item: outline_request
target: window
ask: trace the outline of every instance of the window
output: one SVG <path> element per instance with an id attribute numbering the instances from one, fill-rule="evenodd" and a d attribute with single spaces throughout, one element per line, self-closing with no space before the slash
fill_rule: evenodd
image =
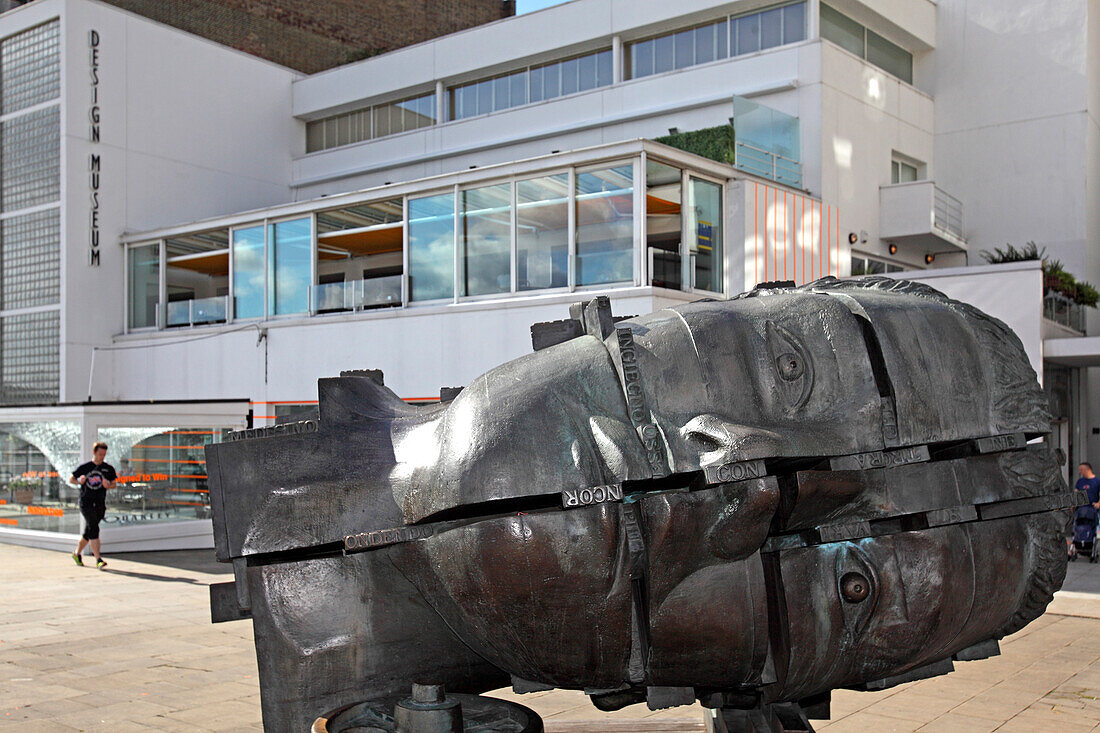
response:
<path id="1" fill-rule="evenodd" d="M 895 159 L 891 165 L 891 183 L 895 184 L 912 182 L 919 180 L 919 175 L 918 168 L 914 165 Z"/>
<path id="2" fill-rule="evenodd" d="M 278 315 L 303 313 L 308 311 L 308 291 L 312 274 L 311 222 L 309 217 L 275 223 L 270 225 L 271 246 L 267 263 L 268 315 Z"/>
<path id="3" fill-rule="evenodd" d="M 688 254 L 692 289 L 723 292 L 722 205 L 722 187 L 712 182 L 691 178 L 689 182 L 687 207 L 688 221 Z"/>
<path id="4" fill-rule="evenodd" d="M 0 44 L 0 113 L 7 114 L 60 96 L 59 39 L 59 21 L 53 21 L 4 39 Z"/>
<path id="5" fill-rule="evenodd" d="M 682 286 L 682 264 L 681 251 L 682 229 L 682 170 L 648 158 L 646 164 L 646 233 L 651 285 L 679 290 Z"/>
<path id="6" fill-rule="evenodd" d="M 509 292 L 511 288 L 511 184 L 501 184 L 461 191 L 459 218 L 460 230 L 459 247 L 461 272 L 459 296 L 467 296 Z"/>
<path id="7" fill-rule="evenodd" d="M 629 281 L 633 279 L 633 166 L 628 163 L 618 166 L 578 172 L 576 178 L 576 281 L 578 285 L 594 285 Z"/>
<path id="8" fill-rule="evenodd" d="M 12 211 L 58 200 L 60 196 L 60 159 L 59 108 L 55 105 L 6 120 L 0 126 L 0 135 L 2 139 L 0 146 L 0 187 L 2 191 L 2 207 L 4 211 Z"/>
<path id="9" fill-rule="evenodd" d="M 263 225 L 249 227 L 233 230 L 232 237 L 234 316 L 242 319 L 263 317 L 264 313 L 265 281 L 265 238 Z"/>
<path id="10" fill-rule="evenodd" d="M 60 210 L 56 208 L 17 216 L 4 220 L 0 225 L 2 236 L 0 247 L 0 260 L 2 307 L 6 310 L 58 304 L 60 300 Z"/>
<path id="11" fill-rule="evenodd" d="M 59 393 L 59 348 L 60 314 L 58 310 L 9 316 L 0 320 L 0 332 L 4 336 L 0 345 L 0 371 L 4 376 L 0 391 L 0 398 L 6 404 L 36 404 L 57 402 Z"/>
<path id="12" fill-rule="evenodd" d="M 517 270 L 518 289 L 522 291 L 535 289 L 565 287 L 568 283 L 568 216 L 569 176 L 566 172 L 549 176 L 516 182 Z"/>
<path id="13" fill-rule="evenodd" d="M 316 216 L 318 232 L 318 285 L 314 287 L 311 308 L 315 311 L 351 310 L 365 308 L 400 306 L 402 302 L 403 204 L 401 198 L 366 203 L 320 212 Z"/>
<path id="14" fill-rule="evenodd" d="M 307 152 L 314 152 L 417 129 L 436 124 L 436 95 L 432 93 L 363 108 L 306 123 Z"/>
<path id="15" fill-rule="evenodd" d="M 226 321 L 228 312 L 227 297 L 229 278 L 229 233 L 227 229 L 183 235 L 165 240 L 166 269 L 165 274 L 167 300 L 165 318 L 167 327 L 185 326 Z"/>
<path id="16" fill-rule="evenodd" d="M 908 83 L 912 83 L 912 54 L 827 5 L 822 4 L 820 12 L 821 36 L 887 72 Z"/>
<path id="17" fill-rule="evenodd" d="M 159 298 L 160 243 L 139 246 L 131 246 L 128 250 L 128 283 L 129 287 L 128 320 L 129 328 L 152 328 L 157 326 L 157 310 Z"/>
<path id="18" fill-rule="evenodd" d="M 453 193 L 408 200 L 409 223 L 408 230 L 410 300 L 420 301 L 452 298 L 454 291 L 454 246 L 455 230 L 454 215 L 455 197 Z"/>
<path id="19" fill-rule="evenodd" d="M 853 254 L 851 260 L 851 275 L 856 276 L 880 274 L 899 272 L 906 269 L 898 265 L 868 257 L 858 256 Z"/>
<path id="20" fill-rule="evenodd" d="M 449 108 L 449 119 L 458 120 L 498 111 L 609 85 L 612 81 L 612 58 L 610 48 L 580 56 L 524 69 L 497 76 L 452 87 L 448 90 Z"/>
<path id="21" fill-rule="evenodd" d="M 754 52 L 804 40 L 806 36 L 805 2 L 797 2 L 710 23 L 627 44 L 625 49 L 627 56 L 626 65 L 630 78 L 637 78 Z"/>

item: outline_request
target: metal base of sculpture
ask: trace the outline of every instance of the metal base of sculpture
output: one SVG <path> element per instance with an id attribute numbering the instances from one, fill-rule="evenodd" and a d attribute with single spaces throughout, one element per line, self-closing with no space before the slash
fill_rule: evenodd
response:
<path id="1" fill-rule="evenodd" d="M 430 681 L 461 697 L 511 685 L 518 692 L 557 688 L 583 690 L 600 711 L 644 703 L 652 709 L 702 702 L 714 731 L 810 731 L 808 718 L 826 714 L 830 689 L 876 690 L 952 670 L 953 662 L 996 655 L 998 641 L 1040 615 L 1065 576 L 1063 529 L 1080 496 L 1067 490 L 1049 446 L 1033 441 L 1051 431 L 1045 398 L 1018 339 L 1005 325 L 924 285 L 880 278 L 826 279 L 809 285 L 769 284 L 730 301 L 703 301 L 628 319 L 613 317 L 606 297 L 576 305 L 569 320 L 533 326 L 534 353 L 492 370 L 435 406 L 409 406 L 383 386 L 381 372 L 351 372 L 319 382 L 319 420 L 242 431 L 206 449 L 218 558 L 234 564 L 235 583 L 211 586 L 213 620 L 253 619 L 266 730 L 302 732 L 326 709 L 351 718 L 370 708 L 348 706 L 364 698 L 395 706 L 416 682 Z"/>
<path id="2" fill-rule="evenodd" d="M 312 726 L 312 733 L 543 733 L 542 719 L 528 708 L 511 702 L 478 695 L 446 695 L 442 686 L 414 684 L 409 697 L 394 696 L 347 706 L 319 718 Z"/>

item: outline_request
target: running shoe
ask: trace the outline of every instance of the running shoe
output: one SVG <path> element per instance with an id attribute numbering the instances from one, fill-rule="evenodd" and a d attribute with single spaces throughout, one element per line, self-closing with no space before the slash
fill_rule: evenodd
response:
<path id="1" fill-rule="evenodd" d="M 84 566 L 83 561 L 81 556 L 74 552 L 70 555 L 77 566 Z"/>
<path id="2" fill-rule="evenodd" d="M 107 563 L 103 560 L 101 559 L 97 561 L 96 565 L 97 569 L 102 570 L 107 567 Z"/>

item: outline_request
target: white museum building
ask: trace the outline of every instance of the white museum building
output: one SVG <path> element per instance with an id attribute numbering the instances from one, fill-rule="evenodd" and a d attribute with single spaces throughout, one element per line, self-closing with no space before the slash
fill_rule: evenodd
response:
<path id="1" fill-rule="evenodd" d="M 986 266 L 981 251 L 1035 241 L 1081 280 L 1100 279 L 1100 0 L 940 0 L 683 0 L 579 0 L 483 25 L 308 76 L 92 0 L 35 0 L 0 18 L 0 541 L 68 548 L 77 534 L 76 492 L 63 481 L 100 438 L 123 480 L 109 496 L 104 551 L 212 546 L 204 446 L 235 430 L 300 419 L 316 411 L 316 379 L 350 369 L 382 369 L 388 386 L 404 399 L 423 402 L 531 349 L 530 324 L 566 318 L 569 304 L 606 294 L 617 314 L 636 314 L 697 299 L 731 297 L 761 282 L 903 272 L 989 311 L 1014 326 L 1048 390 L 1058 422 L 1054 439 L 1074 461 L 1100 455 L 1100 388 L 1088 389 L 1100 352 L 1081 307 L 1048 299 L 1038 261 Z M 686 143 L 718 140 L 719 156 Z"/>

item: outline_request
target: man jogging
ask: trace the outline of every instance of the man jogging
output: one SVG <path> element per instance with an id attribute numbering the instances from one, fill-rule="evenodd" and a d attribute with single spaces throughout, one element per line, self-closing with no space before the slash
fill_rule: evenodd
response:
<path id="1" fill-rule="evenodd" d="M 105 568 L 107 564 L 100 555 L 99 525 L 105 514 L 106 490 L 114 488 L 116 484 L 117 474 L 113 466 L 104 461 L 108 447 L 105 442 L 96 442 L 93 447 L 93 460 L 80 465 L 73 473 L 68 483 L 80 486 L 79 505 L 82 519 L 83 531 L 76 550 L 72 555 L 74 562 L 83 567 L 82 552 L 89 544 L 96 559 L 96 567 L 101 570 Z"/>

